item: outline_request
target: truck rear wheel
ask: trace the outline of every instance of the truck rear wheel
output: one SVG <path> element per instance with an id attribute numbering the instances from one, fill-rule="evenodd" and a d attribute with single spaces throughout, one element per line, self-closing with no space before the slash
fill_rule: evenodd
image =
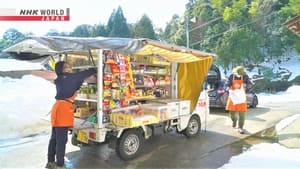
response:
<path id="1" fill-rule="evenodd" d="M 116 152 L 119 157 L 125 161 L 130 160 L 136 157 L 140 153 L 142 145 L 143 145 L 143 137 L 141 131 L 140 131 L 136 129 L 130 129 L 126 131 L 122 134 L 122 135 L 117 141 Z"/>
<path id="2" fill-rule="evenodd" d="M 187 126 L 188 127 L 184 130 L 184 134 L 189 138 L 196 136 L 200 131 L 201 129 L 201 124 L 200 120 L 198 116 L 193 115 L 190 119 Z"/>
<path id="3" fill-rule="evenodd" d="M 77 135 L 73 133 L 71 139 L 71 144 L 75 146 L 78 146 L 79 142 L 77 139 Z"/>

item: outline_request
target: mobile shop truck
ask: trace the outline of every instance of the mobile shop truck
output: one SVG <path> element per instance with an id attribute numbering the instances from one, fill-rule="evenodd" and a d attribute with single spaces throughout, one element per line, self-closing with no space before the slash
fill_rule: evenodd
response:
<path id="1" fill-rule="evenodd" d="M 206 120 L 209 110 L 207 91 L 202 90 L 202 84 L 211 65 L 214 54 L 199 51 L 146 39 L 108 38 L 99 37 L 93 38 L 58 37 L 28 37 L 3 50 L 16 58 L 25 60 L 34 59 L 53 61 L 64 60 L 72 66 L 74 71 L 94 67 L 98 70 L 96 79 L 87 79 L 78 92 L 75 104 L 75 124 L 72 129 L 72 144 L 76 145 L 108 142 L 115 149 L 118 156 L 125 161 L 136 158 L 142 148 L 144 139 L 148 139 L 153 135 L 165 133 L 174 130 L 189 137 L 195 137 L 201 130 L 201 124 L 205 123 L 206 129 Z"/>

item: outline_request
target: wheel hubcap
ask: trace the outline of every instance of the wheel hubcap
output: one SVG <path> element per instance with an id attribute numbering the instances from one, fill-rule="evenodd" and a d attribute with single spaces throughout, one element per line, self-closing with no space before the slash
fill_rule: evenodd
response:
<path id="1" fill-rule="evenodd" d="M 138 151 L 139 145 L 139 140 L 138 136 L 134 135 L 129 135 L 126 139 L 124 143 L 124 146 L 126 154 L 131 155 L 135 153 L 136 153 L 137 149 Z"/>
<path id="2" fill-rule="evenodd" d="M 197 133 L 198 131 L 199 126 L 197 120 L 193 119 L 192 119 L 189 125 L 189 133 L 193 135 Z"/>

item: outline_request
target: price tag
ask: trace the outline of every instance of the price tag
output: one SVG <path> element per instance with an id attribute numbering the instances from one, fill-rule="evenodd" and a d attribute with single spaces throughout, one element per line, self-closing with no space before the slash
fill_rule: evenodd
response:
<path id="1" fill-rule="evenodd" d="M 79 131 L 77 135 L 77 140 L 84 143 L 88 144 L 88 138 L 86 133 L 82 131 Z"/>

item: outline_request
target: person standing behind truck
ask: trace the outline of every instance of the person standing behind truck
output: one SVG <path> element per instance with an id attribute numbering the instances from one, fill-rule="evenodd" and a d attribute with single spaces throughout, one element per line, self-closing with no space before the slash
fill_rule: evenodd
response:
<path id="1" fill-rule="evenodd" d="M 252 83 L 249 77 L 242 66 L 238 66 L 233 69 L 232 73 L 229 78 L 228 85 L 230 87 L 229 91 L 229 95 L 226 106 L 226 110 L 229 111 L 232 122 L 232 127 L 235 128 L 238 121 L 238 129 L 239 133 L 244 134 L 245 132 L 243 127 L 244 127 L 245 120 L 247 109 L 246 95 L 246 91 L 245 90 L 250 87 L 251 87 Z M 238 117 L 237 119 L 237 115 L 238 113 Z"/>
<path id="2" fill-rule="evenodd" d="M 73 103 L 76 96 L 76 92 L 80 87 L 84 81 L 84 80 L 97 72 L 95 68 L 75 73 L 72 73 L 72 69 L 69 64 L 63 61 L 60 61 L 55 64 L 55 72 L 57 77 L 54 81 L 56 88 L 56 95 L 55 97 L 56 101 L 52 108 L 51 113 L 51 121 L 52 129 L 48 147 L 48 161 L 45 168 L 54 169 L 66 169 L 64 163 L 64 159 L 69 127 L 73 127 L 74 121 L 74 110 Z M 56 157 L 56 162 L 54 161 Z"/>

